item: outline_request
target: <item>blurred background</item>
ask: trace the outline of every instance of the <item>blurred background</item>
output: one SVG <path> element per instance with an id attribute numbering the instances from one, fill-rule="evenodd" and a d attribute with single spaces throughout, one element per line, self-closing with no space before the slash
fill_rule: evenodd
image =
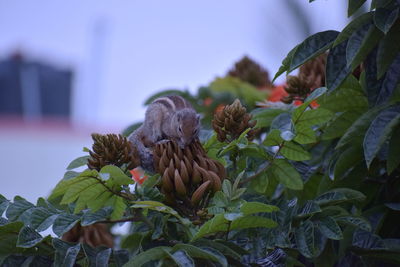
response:
<path id="1" fill-rule="evenodd" d="M 66 167 L 71 160 L 84 154 L 81 149 L 92 145 L 90 133 L 119 133 L 130 124 L 143 120 L 145 109 L 143 103 L 150 96 L 161 90 L 168 89 L 186 90 L 190 93 L 196 93 L 199 87 L 208 85 L 217 77 L 223 77 L 239 59 L 246 55 L 266 68 L 271 80 L 288 51 L 311 34 L 325 30 L 341 30 L 348 21 L 345 15 L 346 1 L 320 0 L 309 4 L 307 0 L 240 0 L 208 0 L 196 1 L 174 0 L 165 1 L 159 0 L 106 1 L 92 0 L 83 1 L 73 0 L 66 1 L 48 0 L 29 1 L 15 0 L 0 0 L 0 178 L 2 182 L 0 193 L 9 198 L 19 194 L 33 202 L 40 196 L 46 196 L 63 176 Z M 276 83 L 283 83 L 286 78 L 282 76 Z"/>

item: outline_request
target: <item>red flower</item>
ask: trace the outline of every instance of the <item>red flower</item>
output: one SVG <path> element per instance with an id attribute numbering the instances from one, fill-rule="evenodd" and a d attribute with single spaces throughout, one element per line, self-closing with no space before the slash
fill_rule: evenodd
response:
<path id="1" fill-rule="evenodd" d="M 136 168 L 130 171 L 130 172 L 132 175 L 132 179 L 139 184 L 142 185 L 144 181 L 149 177 L 145 175 L 144 176 L 144 171 L 139 167 Z"/>

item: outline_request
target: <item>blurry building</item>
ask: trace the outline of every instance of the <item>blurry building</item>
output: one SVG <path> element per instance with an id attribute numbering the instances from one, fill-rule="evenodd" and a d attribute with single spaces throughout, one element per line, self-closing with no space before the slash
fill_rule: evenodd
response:
<path id="1" fill-rule="evenodd" d="M 71 96 L 72 72 L 67 69 L 60 69 L 44 63 L 25 60 L 21 53 L 16 53 L 7 59 L 0 62 L 0 116 L 21 116 L 26 119 L 48 117 L 69 118 L 71 113 Z"/>

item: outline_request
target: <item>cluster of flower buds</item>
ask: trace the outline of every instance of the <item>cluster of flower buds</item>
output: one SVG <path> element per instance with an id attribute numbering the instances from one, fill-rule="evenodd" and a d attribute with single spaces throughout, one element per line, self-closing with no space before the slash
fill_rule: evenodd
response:
<path id="1" fill-rule="evenodd" d="M 289 95 L 282 98 L 282 102 L 289 104 L 296 100 L 302 101 L 315 89 L 324 86 L 325 82 L 325 74 L 326 58 L 326 54 L 323 54 L 307 62 L 300 67 L 298 76 L 287 76 L 287 85 L 285 89 Z"/>
<path id="2" fill-rule="evenodd" d="M 99 170 L 103 167 L 107 165 L 114 165 L 120 167 L 124 164 L 127 164 L 127 169 L 132 169 L 140 165 L 140 159 L 136 150 L 127 139 L 128 138 L 121 136 L 123 135 L 111 134 L 103 135 L 94 133 L 92 136 L 94 143 L 92 147 L 93 151 L 89 151 L 90 157 L 87 164 L 90 169 L 94 169 Z"/>
<path id="3" fill-rule="evenodd" d="M 216 113 L 212 122 L 212 128 L 216 131 L 218 140 L 221 142 L 227 141 L 225 140 L 231 141 L 238 138 L 247 128 L 252 128 L 256 125 L 256 121 L 251 121 L 252 115 L 247 112 L 245 107 L 243 107 L 237 98 L 232 104 L 224 107 L 224 109 Z M 254 138 L 258 131 L 255 129 L 251 129 L 247 134 L 247 137 L 250 141 Z"/>
<path id="4" fill-rule="evenodd" d="M 242 59 L 235 63 L 234 68 L 229 71 L 227 76 L 236 77 L 243 81 L 247 82 L 258 88 L 262 88 L 269 87 L 273 84 L 271 82 L 269 79 L 269 75 L 267 71 L 259 64 L 250 58 L 245 55 Z"/>
<path id="5" fill-rule="evenodd" d="M 162 177 L 161 190 L 165 196 L 166 203 L 173 206 L 179 205 L 180 202 L 184 205 L 189 205 L 193 207 L 197 207 L 215 192 L 221 190 L 222 182 L 226 177 L 226 171 L 222 164 L 215 160 L 208 158 L 203 148 L 197 139 L 192 144 L 181 149 L 176 142 L 172 141 L 156 145 L 153 152 L 154 162 L 154 166 L 156 170 Z"/>

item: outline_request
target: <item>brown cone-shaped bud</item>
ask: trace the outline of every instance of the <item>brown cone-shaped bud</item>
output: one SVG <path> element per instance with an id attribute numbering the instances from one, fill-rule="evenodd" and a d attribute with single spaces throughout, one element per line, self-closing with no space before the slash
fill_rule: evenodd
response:
<path id="1" fill-rule="evenodd" d="M 180 170 L 179 172 L 183 182 L 187 185 L 190 182 L 189 177 L 188 171 L 183 160 L 181 160 L 180 166 Z"/>
<path id="2" fill-rule="evenodd" d="M 174 188 L 174 185 L 169 174 L 168 169 L 165 169 L 165 171 L 162 177 L 162 189 L 167 192 L 173 192 Z"/>
<path id="3" fill-rule="evenodd" d="M 184 184 L 180 175 L 179 174 L 178 170 L 175 170 L 174 179 L 175 189 L 178 195 L 182 197 L 185 196 L 186 196 L 187 192 L 186 188 Z"/>
<path id="4" fill-rule="evenodd" d="M 200 184 L 202 180 L 200 171 L 198 169 L 199 167 L 197 163 L 195 161 L 194 164 L 192 178 L 192 183 L 195 185 Z"/>
<path id="5" fill-rule="evenodd" d="M 114 165 L 120 168 L 123 164 L 127 164 L 127 169 L 133 169 L 140 165 L 140 159 L 136 149 L 126 138 L 121 135 L 111 134 L 103 135 L 94 133 L 92 136 L 94 143 L 92 147 L 92 151 L 89 151 L 90 157 L 87 164 L 90 169 L 94 169 L 99 170 L 103 167 L 107 165 Z"/>
<path id="6" fill-rule="evenodd" d="M 231 141 L 238 138 L 247 128 L 252 128 L 255 126 L 255 122 L 250 122 L 252 116 L 246 112 L 246 108 L 243 107 L 238 99 L 237 99 L 230 105 L 225 106 L 223 110 L 216 113 L 212 122 L 212 126 L 217 134 L 217 139 L 221 142 L 227 141 Z M 248 132 L 247 137 L 250 141 L 255 135 L 254 128 Z M 228 136 L 230 137 L 228 140 Z"/>
<path id="7" fill-rule="evenodd" d="M 220 179 L 214 172 L 210 171 L 208 171 L 209 177 L 213 180 L 212 184 L 212 188 L 214 193 L 221 190 L 222 186 L 221 180 Z"/>
<path id="8" fill-rule="evenodd" d="M 196 190 L 192 195 L 191 200 L 192 204 L 196 206 L 200 202 L 204 195 L 207 191 L 211 183 L 210 181 L 207 181 L 205 182 L 199 186 Z"/>

